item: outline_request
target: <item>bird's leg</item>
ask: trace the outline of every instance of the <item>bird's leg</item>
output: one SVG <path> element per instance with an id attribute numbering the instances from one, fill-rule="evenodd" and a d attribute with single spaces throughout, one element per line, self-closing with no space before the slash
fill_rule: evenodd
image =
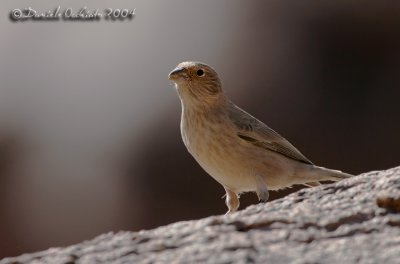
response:
<path id="1" fill-rule="evenodd" d="M 226 192 L 226 196 L 225 201 L 228 208 L 226 215 L 234 212 L 238 209 L 240 204 L 238 196 L 236 193 L 225 187 L 224 187 Z"/>
<path id="2" fill-rule="evenodd" d="M 260 202 L 267 202 L 267 201 L 269 197 L 269 193 L 265 183 L 262 177 L 261 177 L 257 175 L 256 177 L 257 191 L 256 189 L 257 195 L 258 197 Z"/>

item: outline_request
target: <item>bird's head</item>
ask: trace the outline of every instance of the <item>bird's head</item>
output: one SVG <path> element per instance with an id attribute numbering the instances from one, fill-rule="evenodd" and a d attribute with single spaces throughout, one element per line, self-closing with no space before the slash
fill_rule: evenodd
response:
<path id="1" fill-rule="evenodd" d="M 183 100 L 202 102 L 211 102 L 216 100 L 223 96 L 220 80 L 215 70 L 209 66 L 203 63 L 199 62 L 181 62 L 169 75 L 169 79 L 173 81 L 176 85 L 176 87 L 181 98 Z"/>

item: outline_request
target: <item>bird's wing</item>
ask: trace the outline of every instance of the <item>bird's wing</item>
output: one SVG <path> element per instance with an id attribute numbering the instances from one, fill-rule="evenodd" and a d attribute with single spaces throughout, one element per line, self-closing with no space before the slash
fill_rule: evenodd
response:
<path id="1" fill-rule="evenodd" d="M 242 139 L 258 147 L 273 151 L 292 159 L 299 161 L 304 163 L 313 165 L 313 163 L 308 159 L 288 141 L 272 129 L 257 119 L 238 107 L 232 103 L 229 108 L 229 117 L 234 124 L 237 129 L 237 135 Z"/>

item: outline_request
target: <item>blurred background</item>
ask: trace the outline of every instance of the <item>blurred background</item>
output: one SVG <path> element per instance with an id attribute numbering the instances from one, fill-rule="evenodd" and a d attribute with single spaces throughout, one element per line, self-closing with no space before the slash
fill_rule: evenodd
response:
<path id="1" fill-rule="evenodd" d="M 400 34 L 400 3 L 381 1 L 233 1 L 229 0 L 219 1 L 121 1 L 33 1 L 5 0 L 0 9 L 0 258 L 75 243 L 109 231 L 148 229 L 176 221 L 201 218 L 226 212 L 222 198 L 223 188 L 204 172 L 187 152 L 180 138 L 180 101 L 166 75 L 181 61 L 198 60 L 210 64 L 219 72 L 226 92 L 234 102 L 268 124 L 287 138 L 316 164 L 356 174 L 400 165 L 398 150 L 400 146 Z M 10 22 L 9 13 L 12 9 L 31 7 L 41 12 L 58 7 L 75 9 L 136 8 L 136 16 L 132 21 L 64 22 Z M 242 195 L 242 208 L 257 201 L 255 194 Z M 275 199 L 297 189 L 293 188 L 282 192 L 273 192 L 270 198 Z"/>

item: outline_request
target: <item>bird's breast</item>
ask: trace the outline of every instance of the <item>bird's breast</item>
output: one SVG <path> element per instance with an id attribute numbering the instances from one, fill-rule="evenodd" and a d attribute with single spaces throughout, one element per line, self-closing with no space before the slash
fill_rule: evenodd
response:
<path id="1" fill-rule="evenodd" d="M 248 168 L 245 164 L 245 160 L 239 158 L 243 157 L 241 151 L 239 139 L 227 120 L 215 118 L 205 117 L 198 115 L 195 116 L 190 114 L 183 113 L 181 123 L 181 132 L 184 143 L 188 150 L 205 171 L 209 174 L 216 180 L 225 186 L 244 185 L 249 185 L 253 183 L 247 183 L 249 173 Z"/>
<path id="2" fill-rule="evenodd" d="M 217 129 L 216 125 L 215 125 L 204 117 L 194 114 L 186 113 L 188 114 L 183 114 L 181 122 L 181 133 L 184 143 L 188 150 L 195 158 L 200 157 L 205 153 L 215 146 L 215 142 L 218 136 L 216 135 Z"/>

